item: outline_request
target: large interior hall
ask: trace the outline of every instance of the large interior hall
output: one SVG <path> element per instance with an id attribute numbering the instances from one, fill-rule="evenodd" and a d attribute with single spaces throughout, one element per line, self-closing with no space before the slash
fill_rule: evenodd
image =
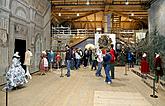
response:
<path id="1" fill-rule="evenodd" d="M 165 106 L 165 23 L 165 0 L 0 0 L 0 106 Z"/>

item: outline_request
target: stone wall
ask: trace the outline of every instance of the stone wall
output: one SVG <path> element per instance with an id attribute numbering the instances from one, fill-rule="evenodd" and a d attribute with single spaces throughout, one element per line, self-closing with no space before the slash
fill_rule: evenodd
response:
<path id="1" fill-rule="evenodd" d="M 26 42 L 24 50 L 26 50 L 30 48 L 33 54 L 32 64 L 32 68 L 30 72 L 38 71 L 38 63 L 40 58 L 39 56 L 42 50 L 50 49 L 50 20 L 51 8 L 50 3 L 46 0 L 0 0 L 0 76 L 2 77 L 5 72 L 6 67 L 11 63 L 11 60 L 16 48 L 15 47 L 15 39 L 23 40 Z M 0 81 L 1 85 L 2 81 Z"/>
<path id="2" fill-rule="evenodd" d="M 164 21 L 165 23 L 165 17 L 164 19 L 165 15 L 165 11 L 164 13 L 165 9 L 165 1 L 163 0 L 158 0 L 152 4 L 149 10 L 149 32 L 152 33 L 154 31 L 155 27 L 156 27 L 159 32 L 159 34 L 164 35 L 165 37 L 165 30 L 164 29 L 165 25 Z"/>

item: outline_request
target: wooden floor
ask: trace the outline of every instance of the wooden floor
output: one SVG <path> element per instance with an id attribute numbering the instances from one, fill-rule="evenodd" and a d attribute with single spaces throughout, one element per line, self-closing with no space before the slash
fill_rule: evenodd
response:
<path id="1" fill-rule="evenodd" d="M 87 69 L 82 68 L 79 70 L 75 71 L 71 71 L 71 77 L 67 78 L 68 77 L 60 77 L 60 71 L 54 70 L 53 72 L 49 72 L 45 75 L 41 76 L 37 74 L 33 74 L 33 79 L 29 81 L 25 88 L 19 89 L 9 92 L 9 105 L 7 106 L 165 106 L 165 98 L 164 91 L 160 91 L 158 95 L 159 97 L 158 99 L 154 99 L 149 96 L 152 94 L 152 89 L 147 86 L 146 84 L 141 81 L 141 78 L 134 74 L 134 73 L 130 71 L 129 70 L 128 75 L 124 75 L 124 67 L 116 67 L 115 70 L 115 77 L 116 77 L 111 85 L 107 85 L 104 81 L 104 78 L 101 78 L 95 77 L 95 71 L 90 71 L 90 68 L 85 68 Z M 5 106 L 5 92 L 1 91 L 0 92 L 0 106 Z M 102 70 L 103 76 L 104 75 L 104 71 Z"/>

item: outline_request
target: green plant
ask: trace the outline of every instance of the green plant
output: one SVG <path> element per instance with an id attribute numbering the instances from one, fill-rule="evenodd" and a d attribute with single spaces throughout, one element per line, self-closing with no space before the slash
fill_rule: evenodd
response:
<path id="1" fill-rule="evenodd" d="M 139 51 L 146 52 L 147 52 L 148 55 L 147 58 L 150 65 L 150 67 L 153 73 L 154 67 L 154 59 L 155 53 L 160 53 L 161 57 L 164 62 L 164 63 L 162 64 L 164 68 L 165 66 L 165 42 L 164 44 L 165 40 L 165 37 L 162 35 L 160 35 L 159 31 L 156 26 L 153 31 L 153 32 L 150 33 L 149 36 L 148 36 L 144 39 L 138 44 Z"/>

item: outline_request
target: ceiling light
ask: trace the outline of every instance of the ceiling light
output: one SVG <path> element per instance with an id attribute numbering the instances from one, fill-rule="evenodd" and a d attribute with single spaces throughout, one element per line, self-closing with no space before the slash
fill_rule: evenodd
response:
<path id="1" fill-rule="evenodd" d="M 86 4 L 89 5 L 89 3 L 90 5 L 89 0 L 87 0 Z"/>
<path id="2" fill-rule="evenodd" d="M 80 37 L 78 38 L 85 38 L 82 36 Z"/>
<path id="3" fill-rule="evenodd" d="M 59 13 L 58 16 L 61 16 L 61 13 Z"/>
<path id="4" fill-rule="evenodd" d="M 134 13 L 131 13 L 131 16 L 134 16 Z"/>
<path id="5" fill-rule="evenodd" d="M 127 1 L 124 3 L 127 5 L 130 3 Z"/>
<path id="6" fill-rule="evenodd" d="M 92 21 L 94 20 L 89 20 Z"/>
<path id="7" fill-rule="evenodd" d="M 79 13 L 77 13 L 77 16 L 79 16 Z"/>
<path id="8" fill-rule="evenodd" d="M 101 31 L 103 29 L 99 28 L 96 28 L 97 31 Z"/>

